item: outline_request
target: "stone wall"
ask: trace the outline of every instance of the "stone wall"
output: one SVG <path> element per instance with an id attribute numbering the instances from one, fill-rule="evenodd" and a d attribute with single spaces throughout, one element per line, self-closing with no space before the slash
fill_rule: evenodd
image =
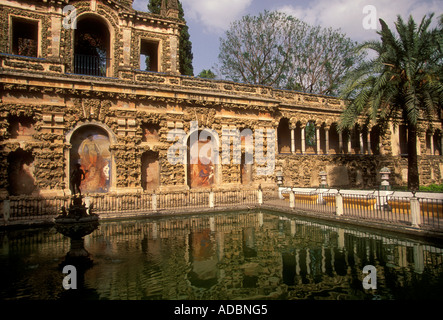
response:
<path id="1" fill-rule="evenodd" d="M 361 121 L 348 133 L 338 133 L 336 127 L 346 102 L 333 97 L 274 89 L 270 87 L 178 76 L 178 43 L 179 29 L 184 23 L 172 15 L 155 15 L 133 10 L 125 0 L 122 7 L 116 2 L 69 1 L 78 9 L 79 23 L 85 18 L 94 19 L 104 24 L 110 33 L 109 56 L 111 62 L 107 70 L 107 78 L 74 73 L 74 30 L 63 28 L 61 10 L 64 3 L 53 4 L 43 3 L 31 8 L 27 3 L 6 1 L 0 8 L 0 72 L 1 76 L 0 107 L 0 193 L 4 196 L 10 195 L 11 155 L 28 153 L 33 162 L 20 167 L 16 172 L 29 171 L 35 185 L 35 195 L 70 194 L 70 176 L 74 163 L 78 158 L 73 149 L 73 135 L 90 127 L 102 131 L 110 142 L 110 182 L 109 192 L 143 192 L 146 167 L 142 156 L 149 152 L 158 158 L 149 160 L 158 163 L 158 191 L 188 190 L 190 176 L 187 163 L 188 139 L 193 132 L 192 123 L 198 123 L 197 130 L 210 129 L 219 140 L 219 163 L 215 167 L 214 189 L 261 188 L 271 190 L 276 187 L 276 168 L 282 168 L 285 184 L 303 187 L 318 186 L 318 172 L 325 170 L 329 173 L 329 185 L 351 188 L 375 188 L 379 183 L 379 170 L 386 165 L 392 170 L 392 185 L 404 185 L 407 159 L 399 154 L 398 147 L 403 137 L 391 127 L 381 131 L 374 125 Z M 10 29 L 12 17 L 33 20 L 40 27 L 38 57 L 28 57 L 12 54 Z M 429 132 L 429 124 L 422 124 L 419 148 L 421 184 L 438 183 L 442 182 L 441 145 L 435 145 L 435 155 L 427 155 L 429 148 L 425 132 Z M 232 145 L 228 159 L 223 152 L 227 146 L 223 138 L 232 129 L 241 131 L 249 128 L 254 137 L 252 150 L 254 162 L 249 168 L 243 162 L 247 153 L 245 145 L 236 153 Z M 139 70 L 140 41 L 144 39 L 158 42 L 160 72 L 146 72 Z M 261 130 L 265 134 L 262 143 L 263 157 L 276 153 L 275 167 L 268 162 L 258 164 L 256 139 Z M 169 152 L 179 139 L 183 139 L 179 149 L 185 156 L 180 163 L 172 163 Z M 306 128 L 312 124 L 316 135 L 315 145 L 306 146 Z M 152 125 L 158 126 L 155 139 L 145 139 L 145 128 Z M 441 136 L 441 120 L 437 118 L 432 124 L 435 139 Z M 278 142 L 285 142 L 284 154 L 279 154 Z M 287 127 L 277 131 L 281 122 Z"/>

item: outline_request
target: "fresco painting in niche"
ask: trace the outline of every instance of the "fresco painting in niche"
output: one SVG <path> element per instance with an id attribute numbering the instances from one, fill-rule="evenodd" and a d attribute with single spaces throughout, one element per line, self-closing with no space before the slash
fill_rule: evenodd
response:
<path id="1" fill-rule="evenodd" d="M 85 174 L 85 178 L 82 182 L 80 187 L 82 194 L 87 193 L 99 193 L 108 192 L 110 187 L 111 163 L 111 156 L 109 148 L 110 144 L 108 136 L 100 130 L 96 129 L 90 130 L 83 130 L 74 136 L 72 145 L 73 145 L 71 157 L 71 173 L 75 164 L 79 163 Z"/>
<path id="2" fill-rule="evenodd" d="M 214 183 L 214 177 L 215 173 L 214 164 L 212 160 L 212 143 L 209 138 L 203 141 L 199 140 L 195 141 L 190 148 L 189 176 L 191 188 L 207 188 L 211 187 Z"/>
<path id="3" fill-rule="evenodd" d="M 159 187 L 160 183 L 160 170 L 158 158 L 158 153 L 148 151 L 142 155 L 142 186 L 145 191 L 153 192 Z"/>

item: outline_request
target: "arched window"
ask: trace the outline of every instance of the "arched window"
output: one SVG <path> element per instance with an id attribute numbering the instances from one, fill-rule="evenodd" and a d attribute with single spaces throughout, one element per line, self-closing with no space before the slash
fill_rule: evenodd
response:
<path id="1" fill-rule="evenodd" d="M 79 18 L 75 32 L 74 43 L 74 73 L 79 74 L 98 76 L 107 76 L 107 71 L 110 65 L 110 34 L 106 25 L 97 18 L 88 16 L 83 18 Z"/>

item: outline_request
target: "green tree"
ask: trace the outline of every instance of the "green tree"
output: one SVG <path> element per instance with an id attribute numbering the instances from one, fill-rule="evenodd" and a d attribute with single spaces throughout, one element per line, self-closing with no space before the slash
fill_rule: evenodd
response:
<path id="1" fill-rule="evenodd" d="M 179 49 L 179 63 L 180 73 L 183 75 L 194 76 L 193 63 L 192 43 L 190 40 L 189 27 L 186 25 L 181 28 L 179 42 L 180 40 Z M 161 14 L 161 8 L 162 0 L 149 0 L 148 6 L 148 10 L 152 13 L 157 14 Z M 178 1 L 179 13 L 179 18 L 184 21 L 184 12 L 183 7 L 180 1 Z"/>
<path id="2" fill-rule="evenodd" d="M 442 46 L 443 37 L 442 24 L 433 29 L 429 29 L 433 14 L 428 17 L 424 17 L 418 27 L 411 15 L 406 24 L 399 15 L 395 24 L 397 35 L 392 32 L 384 21 L 380 18 L 381 30 L 377 32 L 381 37 L 380 41 L 368 41 L 361 45 L 357 50 L 364 50 L 369 49 L 376 53 L 374 58 L 361 64 L 359 68 L 349 73 L 342 91 L 342 97 L 350 100 L 340 119 L 339 129 L 351 128 L 359 117 L 364 117 L 368 121 L 384 126 L 391 121 L 397 124 L 401 121 L 407 125 L 408 133 L 407 139 L 408 147 L 408 190 L 417 191 L 419 187 L 417 144 L 418 122 L 428 123 L 441 112 L 443 102 L 442 67 L 443 63 Z"/>
<path id="3" fill-rule="evenodd" d="M 338 30 L 313 27 L 293 17 L 280 12 L 272 12 L 266 11 L 256 16 L 248 15 L 237 21 L 233 22 L 220 41 L 219 59 L 220 65 L 220 72 L 223 77 L 230 80 L 271 86 L 314 93 L 329 94 L 337 93 L 338 85 L 346 72 L 351 69 L 362 60 L 363 54 L 356 55 L 353 50 L 357 45 Z"/>
<path id="4" fill-rule="evenodd" d="M 199 73 L 198 77 L 208 79 L 215 79 L 216 77 L 216 75 L 211 71 L 213 70 L 208 69 L 204 69 Z"/>

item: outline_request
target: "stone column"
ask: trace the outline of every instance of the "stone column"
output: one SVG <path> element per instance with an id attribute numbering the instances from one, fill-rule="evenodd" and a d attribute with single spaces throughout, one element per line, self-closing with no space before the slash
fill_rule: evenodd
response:
<path id="1" fill-rule="evenodd" d="M 360 154 L 364 154 L 364 147 L 363 134 L 360 130 L 359 135 L 359 140 L 360 150 Z"/>
<path id="2" fill-rule="evenodd" d="M 306 264 L 307 274 L 309 275 L 311 274 L 310 263 L 311 263 L 310 250 L 309 248 L 306 248 Z"/>
<path id="3" fill-rule="evenodd" d="M 371 147 L 371 142 L 370 131 L 368 128 L 367 139 L 367 147 L 368 145 L 367 150 L 368 154 L 370 155 L 372 154 Z"/>
<path id="4" fill-rule="evenodd" d="M 122 62 L 125 67 L 129 67 L 131 62 L 130 63 L 131 45 L 131 30 L 132 29 L 124 27 L 122 31 L 123 54 Z"/>
<path id="5" fill-rule="evenodd" d="M 325 127 L 325 154 L 329 155 L 329 127 Z"/>
<path id="6" fill-rule="evenodd" d="M 296 275 L 300 275 L 301 268 L 300 267 L 299 254 L 299 250 L 301 249 L 295 249 L 295 265 L 296 263 L 295 269 Z"/>
<path id="7" fill-rule="evenodd" d="M 347 147 L 348 145 L 348 154 L 351 154 L 352 152 L 351 136 L 351 132 L 348 136 Z"/>
<path id="8" fill-rule="evenodd" d="M 342 132 L 338 132 L 339 138 L 339 152 L 340 154 L 343 153 L 343 136 Z"/>
<path id="9" fill-rule="evenodd" d="M 289 130 L 291 130 L 291 153 L 294 154 L 295 154 L 295 128 Z"/>
<path id="10" fill-rule="evenodd" d="M 305 154 L 305 126 L 302 126 L 301 129 L 301 150 L 302 154 Z"/>
<path id="11" fill-rule="evenodd" d="M 433 132 L 430 132 L 430 149 L 431 155 L 434 155 L 435 153 L 434 147 Z"/>
<path id="12" fill-rule="evenodd" d="M 321 149 L 320 146 L 321 148 L 320 141 L 320 127 L 318 126 L 316 126 L 316 150 L 317 148 L 316 153 L 319 154 L 320 154 Z"/>

